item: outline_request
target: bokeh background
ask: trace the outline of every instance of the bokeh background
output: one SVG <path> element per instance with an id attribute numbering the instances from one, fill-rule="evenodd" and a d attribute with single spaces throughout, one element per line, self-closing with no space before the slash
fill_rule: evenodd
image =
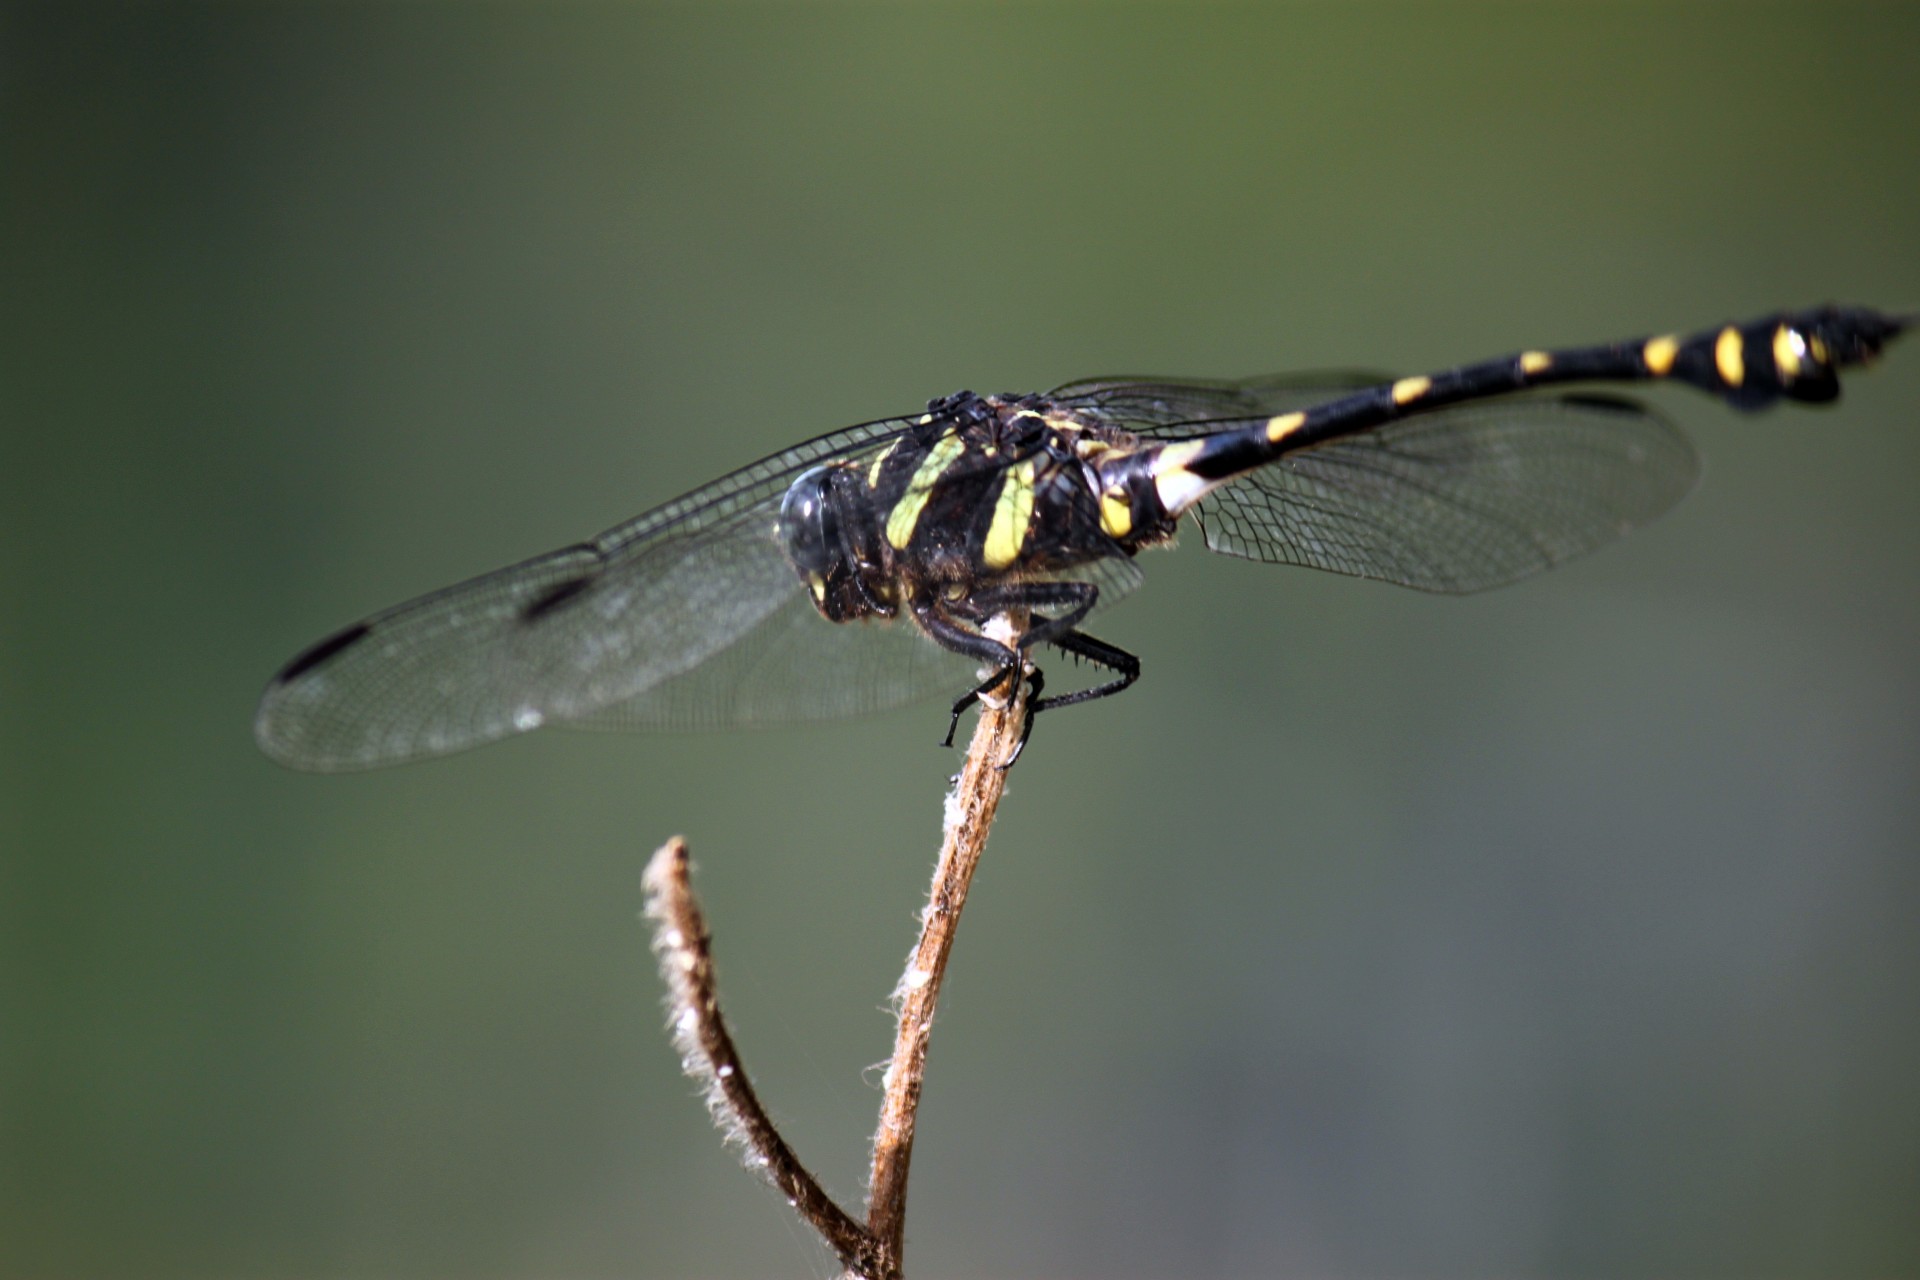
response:
<path id="1" fill-rule="evenodd" d="M 297 647 L 374 608 L 589 533 L 796 439 L 966 387 L 1026 390 L 1109 370 L 1215 375 L 1356 364 L 1415 371 L 1531 346 L 1608 340 L 1832 299 L 1920 305 L 1920 8 L 1823 4 L 1258 7 L 22 6 L 0 8 L 0 319 L 0 1270 L 10 1276 L 720 1277 L 828 1274 L 828 1259 L 717 1143 L 664 1041 L 636 883 L 646 855 L 670 832 L 692 838 L 735 1026 L 774 1110 L 832 1188 L 857 1200 L 890 1028 L 882 1006 L 910 939 L 952 766 L 935 706 L 853 723 L 716 736 L 535 735 L 466 756 L 367 776 L 297 777 L 256 755 L 248 720 L 263 679 Z M 1461 600 L 1176 551 L 1100 629 L 1148 664 L 1126 698 L 1049 720 L 1019 768 L 967 920 L 933 1057 L 909 1221 L 912 1269 L 945 1276 L 1895 1276 L 1920 1270 L 1920 349 L 1898 349 L 1835 410 L 1745 418 L 1682 390 L 1653 393 L 1707 454 L 1703 489 L 1645 535 L 1538 581 Z"/>

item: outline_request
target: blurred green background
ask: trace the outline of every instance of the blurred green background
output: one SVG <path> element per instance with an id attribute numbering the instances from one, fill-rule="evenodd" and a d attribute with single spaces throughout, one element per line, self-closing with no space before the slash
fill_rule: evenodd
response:
<path id="1" fill-rule="evenodd" d="M 832 1188 L 858 1199 L 895 981 L 933 854 L 947 773 L 937 706 L 825 727 L 681 738 L 543 733 L 447 761 L 351 778 L 290 775 L 254 752 L 248 722 L 260 684 L 296 648 L 376 607 L 585 535 L 796 439 L 966 387 L 1027 390 L 1113 369 L 1215 376 L 1355 363 L 1415 371 L 1531 346 L 1606 340 L 1828 300 L 1920 305 L 1920 8 L 1819 5 L 1277 7 L 18 6 L 1 8 L 0 745 L 0 1270 L 10 1276 L 722 1277 L 827 1274 L 827 1258 L 717 1143 L 664 1041 L 636 881 L 647 853 L 676 830 L 692 838 L 735 1028 L 774 1110 Z M 1832 410 L 1744 418 L 1684 390 L 1654 392 L 1708 456 L 1704 487 L 1670 518 L 1619 547 L 1512 590 L 1452 600 L 1178 550 L 1100 630 L 1147 662 L 1135 692 L 1047 722 L 1018 771 L 965 926 L 932 1064 L 909 1220 L 912 1269 L 950 1276 L 1887 1276 L 1920 1274 L 1920 351 L 1910 341 Z"/>

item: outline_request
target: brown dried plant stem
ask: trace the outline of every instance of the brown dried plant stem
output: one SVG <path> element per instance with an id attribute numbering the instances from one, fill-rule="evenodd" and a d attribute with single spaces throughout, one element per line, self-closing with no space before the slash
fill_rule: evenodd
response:
<path id="1" fill-rule="evenodd" d="M 711 937 L 689 881 L 689 856 L 685 841 L 676 835 L 654 853 L 643 876 L 647 915 L 654 923 L 654 946 L 669 993 L 670 1030 L 686 1075 L 702 1086 L 708 1110 L 727 1141 L 742 1146 L 748 1166 L 764 1172 L 853 1274 L 870 1261 L 873 1251 L 869 1232 L 834 1202 L 787 1144 L 754 1092 L 719 1007 L 711 953 Z"/>
<path id="2" fill-rule="evenodd" d="M 833 1201 L 788 1145 L 753 1091 L 719 1008 L 707 925 L 690 887 L 687 844 L 676 836 L 654 854 L 643 879 L 656 950 L 669 992 L 670 1028 L 686 1074 L 702 1085 L 710 1112 L 728 1140 L 743 1147 L 748 1165 L 763 1170 L 837 1256 L 849 1280 L 899 1280 L 902 1270 L 907 1182 L 932 1024 L 959 917 L 1007 781 L 1004 763 L 1015 753 L 1025 715 L 1024 681 L 1006 707 L 983 705 L 963 768 L 947 801 L 945 832 L 920 936 L 896 993 L 898 1020 L 894 1053 L 886 1073 L 879 1127 L 874 1139 L 868 1219 L 863 1226 Z"/>
<path id="3" fill-rule="evenodd" d="M 897 1270 L 903 1256 L 907 1184 L 927 1055 L 937 1005 L 961 912 L 1005 788 L 1009 762 L 1018 746 L 1026 714 L 1024 681 L 1005 707 L 983 706 L 962 770 L 947 801 L 945 829 L 918 940 L 896 992 L 898 1021 L 893 1055 L 884 1078 L 884 1095 L 873 1150 L 867 1227 L 886 1257 Z"/>

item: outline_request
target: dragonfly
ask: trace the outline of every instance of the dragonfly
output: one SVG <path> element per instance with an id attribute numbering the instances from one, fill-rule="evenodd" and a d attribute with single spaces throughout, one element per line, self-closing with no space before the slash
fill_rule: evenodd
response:
<path id="1" fill-rule="evenodd" d="M 1829 305 L 1701 330 L 1562 350 L 1533 349 L 1425 375 L 1311 374 L 1210 381 L 1115 376 L 1068 383 L 1044 394 L 945 395 L 922 411 L 825 433 L 749 465 L 590 539 L 383 610 L 300 651 L 269 680 L 255 719 L 256 740 L 271 758 L 297 769 L 344 772 L 445 755 L 552 724 L 594 729 L 712 728 L 850 717 L 940 696 L 951 699 L 946 742 L 968 707 L 1028 681 L 1026 733 L 1038 714 L 1120 693 L 1141 675 L 1138 657 L 1085 631 L 1084 622 L 1140 585 L 1139 551 L 1167 544 L 1190 517 L 1212 551 L 1453 594 L 1512 584 L 1621 537 L 1671 509 L 1697 482 L 1699 459 L 1684 435 L 1657 412 L 1607 385 L 1671 379 L 1748 410 L 1837 399 L 1840 370 L 1867 363 L 1919 317 Z M 1098 683 L 1047 695 L 1038 650 L 1053 649 L 1091 666 Z"/>

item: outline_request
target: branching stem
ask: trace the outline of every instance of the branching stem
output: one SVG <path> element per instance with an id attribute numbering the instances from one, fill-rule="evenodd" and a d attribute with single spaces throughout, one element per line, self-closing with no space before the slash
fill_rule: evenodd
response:
<path id="1" fill-rule="evenodd" d="M 800 1214 L 822 1237 L 851 1273 L 873 1261 L 871 1233 L 836 1204 L 788 1145 L 754 1092 L 721 1012 L 716 991 L 709 932 L 689 879 L 689 857 L 685 840 L 674 836 L 653 855 L 643 876 L 647 915 L 654 923 L 654 946 L 669 993 L 670 1031 L 682 1057 L 682 1072 L 702 1086 L 709 1112 L 727 1140 L 743 1147 L 747 1164 L 764 1172 Z"/>
<path id="2" fill-rule="evenodd" d="M 648 916 L 654 923 L 654 946 L 668 991 L 669 1025 L 686 1074 L 702 1086 L 710 1113 L 728 1140 L 742 1147 L 748 1165 L 764 1172 L 839 1258 L 848 1280 L 901 1280 L 907 1183 L 928 1048 L 938 999 L 960 914 L 1006 784 L 1007 765 L 1018 747 L 1025 716 L 1026 688 L 1022 679 L 1005 707 L 984 702 L 963 767 L 947 800 L 944 837 L 919 938 L 895 995 L 898 1023 L 873 1150 L 867 1223 L 862 1225 L 835 1202 L 794 1154 L 755 1094 L 722 1015 L 715 986 L 709 931 L 690 884 L 688 846 L 677 836 L 654 853 L 643 878 Z"/>

